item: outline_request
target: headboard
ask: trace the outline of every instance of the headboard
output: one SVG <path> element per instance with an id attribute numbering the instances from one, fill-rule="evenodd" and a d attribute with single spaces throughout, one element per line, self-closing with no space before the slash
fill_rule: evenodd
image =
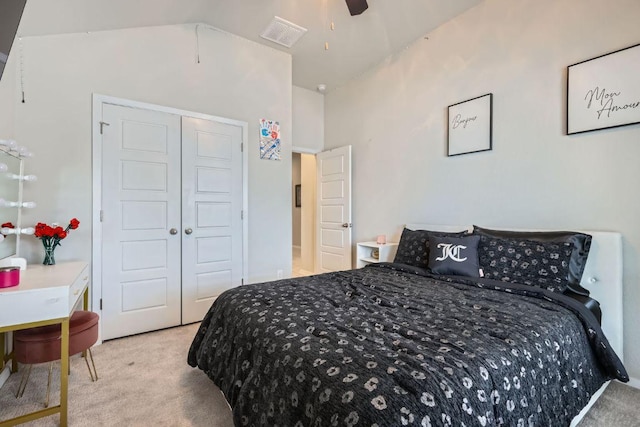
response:
<path id="1" fill-rule="evenodd" d="M 575 230 L 592 236 L 591 247 L 584 272 L 581 281 L 581 285 L 590 291 L 591 297 L 599 302 L 602 310 L 602 328 L 615 352 L 623 361 L 623 267 L 622 238 L 620 233 L 615 232 Z M 406 227 L 414 230 L 418 229 L 449 232 L 455 232 L 465 230 L 472 231 L 474 227 L 465 225 L 461 226 L 422 224 L 407 224 Z M 550 231 L 548 230 L 516 229 L 509 229 L 515 231 Z"/>

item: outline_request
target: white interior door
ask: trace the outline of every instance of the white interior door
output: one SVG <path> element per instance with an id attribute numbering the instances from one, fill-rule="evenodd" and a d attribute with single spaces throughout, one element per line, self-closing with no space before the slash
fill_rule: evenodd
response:
<path id="1" fill-rule="evenodd" d="M 206 120 L 184 117 L 182 136 L 182 232 L 183 240 L 182 263 L 182 324 L 201 321 L 215 298 L 227 289 L 241 284 L 243 268 L 243 243 L 242 210 L 243 206 L 242 155 L 242 126 Z"/>
<path id="2" fill-rule="evenodd" d="M 345 146 L 317 154 L 317 219 L 318 228 L 317 237 L 317 261 L 316 265 L 319 272 L 346 270 L 352 268 L 351 255 L 352 236 L 351 209 L 351 146 Z"/>
<path id="3" fill-rule="evenodd" d="M 119 106 L 103 104 L 102 172 L 102 303 L 103 340 L 173 326 L 180 324 L 181 298 L 180 256 L 181 252 L 180 213 L 181 205 L 180 154 L 181 124 L 179 115 Z"/>

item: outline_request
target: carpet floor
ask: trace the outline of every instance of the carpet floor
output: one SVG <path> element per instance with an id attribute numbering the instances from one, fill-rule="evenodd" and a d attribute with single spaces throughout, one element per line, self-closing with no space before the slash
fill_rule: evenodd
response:
<path id="1" fill-rule="evenodd" d="M 231 412 L 221 392 L 200 370 L 189 367 L 186 362 L 187 351 L 199 324 L 195 324 L 116 340 L 109 341 L 93 349 L 93 354 L 100 379 L 92 384 L 85 362 L 78 355 L 71 359 L 71 375 L 69 379 L 69 426 L 194 426 L 233 427 Z M 581 422 L 578 427 L 623 427 L 640 426 L 640 391 L 613 381 Z M 15 395 L 20 379 L 20 374 L 14 374 L 0 390 L 0 421 L 32 411 L 42 409 L 45 401 L 48 363 L 34 366 L 26 391 L 21 399 L 16 399 Z M 59 401 L 59 362 L 53 372 L 51 403 L 55 406 Z M 58 414 L 26 424 L 35 427 L 59 426 Z"/>
<path id="2" fill-rule="evenodd" d="M 577 427 L 636 427 L 640 426 L 640 389 L 633 388 L 618 382 L 612 381 L 601 396 L 595 403 L 580 422 Z"/>
<path id="3" fill-rule="evenodd" d="M 92 349 L 99 380 L 92 383 L 84 360 L 78 356 L 72 357 L 69 381 L 69 426 L 201 426 L 232 427 L 233 423 L 230 410 L 221 392 L 202 371 L 189 367 L 186 362 L 188 349 L 199 325 L 195 324 L 106 342 Z M 0 391 L 0 421 L 28 412 L 44 408 L 48 370 L 48 364 L 35 365 L 24 395 L 20 400 L 15 398 L 21 375 L 14 373 Z M 52 405 L 59 404 L 59 362 L 55 365 L 51 395 Z M 36 427 L 59 426 L 59 415 L 54 415 L 24 425 Z"/>

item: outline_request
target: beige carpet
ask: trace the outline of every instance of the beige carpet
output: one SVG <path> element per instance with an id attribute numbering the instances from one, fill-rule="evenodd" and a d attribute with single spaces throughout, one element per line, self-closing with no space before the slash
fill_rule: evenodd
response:
<path id="1" fill-rule="evenodd" d="M 187 352 L 198 325 L 196 324 L 107 342 L 92 349 L 100 380 L 92 384 L 84 360 L 75 355 L 71 362 L 71 375 L 69 381 L 69 425 L 74 426 L 194 426 L 233 427 L 231 412 L 221 392 L 200 370 L 189 367 L 186 362 Z M 34 410 L 44 408 L 48 363 L 34 366 L 24 397 L 16 401 L 15 395 L 20 379 L 20 374 L 13 374 L 0 391 L 0 421 Z M 59 426 L 59 416 L 55 415 L 24 425 L 33 426 Z M 56 365 L 52 389 L 53 403 L 59 403 L 59 364 Z"/>
<path id="2" fill-rule="evenodd" d="M 231 413 L 220 390 L 199 369 L 193 369 L 186 364 L 187 350 L 199 325 L 195 324 L 107 342 L 93 350 L 99 376 L 99 382 L 91 383 L 84 361 L 77 356 L 73 358 L 69 390 L 69 422 L 71 426 L 194 426 L 233 427 Z M 613 382 L 581 422 L 578 427 L 621 427 L 640 426 L 640 390 Z M 23 398 L 17 401 L 14 396 L 20 380 L 20 374 L 13 374 L 0 391 L 0 421 L 44 407 L 48 363 L 34 367 L 29 384 Z M 31 426 L 56 426 L 60 424 L 56 415 L 27 424 Z M 59 379 L 57 365 L 52 391 L 54 405 L 58 402 Z"/>
<path id="3" fill-rule="evenodd" d="M 596 402 L 578 425 L 578 427 L 636 427 L 640 426 L 640 390 L 628 386 L 618 382 L 611 382 L 602 395 Z"/>

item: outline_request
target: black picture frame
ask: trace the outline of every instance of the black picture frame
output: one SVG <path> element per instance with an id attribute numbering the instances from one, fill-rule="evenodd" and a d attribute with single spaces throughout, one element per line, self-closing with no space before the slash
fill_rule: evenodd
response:
<path id="1" fill-rule="evenodd" d="M 570 135 L 631 125 L 640 123 L 640 44 L 627 47 L 567 66 L 566 107 L 566 134 Z"/>
<path id="2" fill-rule="evenodd" d="M 301 207 L 301 184 L 297 184 L 296 186 L 295 184 L 295 207 Z"/>
<path id="3" fill-rule="evenodd" d="M 491 92 L 471 99 L 454 104 L 448 106 L 447 121 L 448 121 L 447 144 L 447 156 L 449 157 L 492 150 L 492 112 L 493 96 Z"/>

